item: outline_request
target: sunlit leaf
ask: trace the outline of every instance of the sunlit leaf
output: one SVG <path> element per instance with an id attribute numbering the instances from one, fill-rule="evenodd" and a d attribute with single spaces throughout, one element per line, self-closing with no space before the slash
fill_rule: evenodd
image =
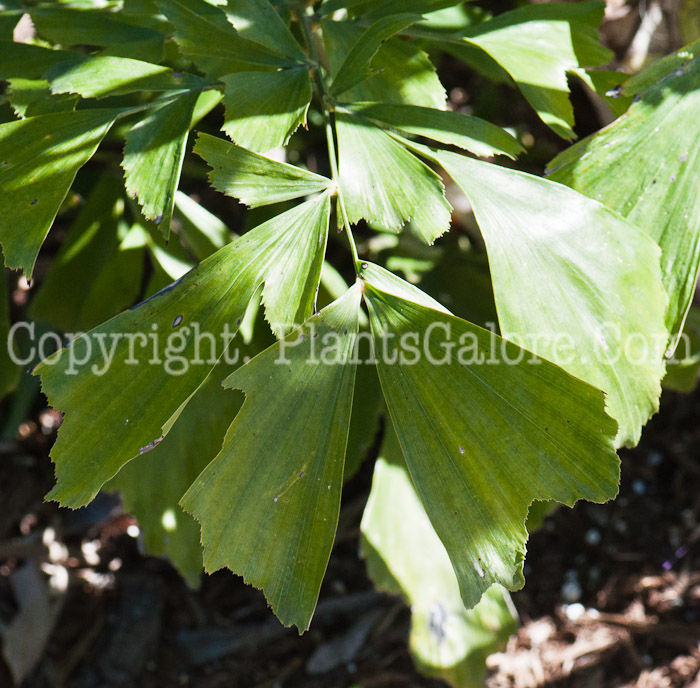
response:
<path id="1" fill-rule="evenodd" d="M 360 101 L 390 103 L 405 103 L 434 108 L 445 109 L 446 93 L 427 54 L 409 42 L 395 38 L 389 38 L 381 47 L 372 61 L 372 67 L 377 73 L 369 79 L 344 93 L 343 99 L 350 102 Z M 363 33 L 362 27 L 352 22 L 344 21 L 332 21 L 324 19 L 321 24 L 332 76 L 337 74 L 346 56 Z"/>
<path id="2" fill-rule="evenodd" d="M 500 153 L 514 159 L 525 150 L 520 143 L 503 129 L 483 119 L 455 112 L 409 105 L 395 105 L 364 103 L 355 103 L 350 108 L 366 118 L 377 121 L 404 132 L 428 138 L 443 143 L 457 146 L 483 157 L 489 157 Z"/>
<path id="3" fill-rule="evenodd" d="M 382 68 L 372 67 L 372 61 L 383 44 L 391 37 L 403 29 L 419 20 L 421 15 L 409 14 L 398 14 L 379 19 L 362 34 L 348 52 L 344 60 L 336 71 L 330 90 L 332 95 L 339 95 L 367 80 L 379 72 Z"/>
<path id="4" fill-rule="evenodd" d="M 308 59 L 290 30 L 272 5 L 266 0 L 228 0 L 225 9 L 227 17 L 242 37 L 267 47 L 273 47 L 275 51 L 289 58 L 303 62 Z"/>
<path id="5" fill-rule="evenodd" d="M 363 219 L 386 231 L 399 232 L 407 220 L 411 220 L 416 230 L 429 245 L 450 227 L 451 207 L 444 197 L 444 188 L 437 174 L 380 128 L 349 112 L 338 110 L 336 116 L 339 157 L 339 182 L 350 222 L 355 223 Z"/>
<path id="6" fill-rule="evenodd" d="M 227 195 L 237 198 L 249 207 L 256 207 L 292 199 L 324 190 L 329 186 L 331 180 L 301 168 L 276 161 L 242 148 L 223 139 L 199 133 L 194 150 L 213 168 L 209 176 L 210 183 L 218 190 Z"/>
<path id="7" fill-rule="evenodd" d="M 190 57 L 199 67 L 212 76 L 217 76 L 239 70 L 242 64 L 256 64 L 274 66 L 285 66 L 295 62 L 262 45 L 243 38 L 235 29 L 221 9 L 203 0 L 157 0 L 157 5 L 176 29 L 175 38 L 184 54 Z"/>
<path id="8" fill-rule="evenodd" d="M 572 374 L 605 391 L 608 410 L 619 423 L 618 443 L 628 445 L 637 443 L 643 425 L 658 408 L 667 332 L 663 322 L 667 302 L 661 281 L 658 247 L 644 234 L 608 208 L 565 187 L 531 175 L 441 151 L 435 157 L 469 198 L 486 244 L 502 336 L 561 365 Z"/>
<path id="9" fill-rule="evenodd" d="M 660 245 L 663 282 L 670 299 L 666 320 L 671 336 L 671 349 L 674 347 L 694 295 L 700 260 L 700 204 L 698 200 L 698 179 L 700 175 L 700 120 L 695 116 L 700 110 L 700 57 L 694 57 L 680 66 L 674 61 L 675 70 L 645 92 L 638 102 L 633 103 L 626 114 L 600 132 L 582 141 L 561 154 L 550 163 L 550 179 L 566 184 L 614 209 L 644 231 Z M 648 308 L 646 297 L 639 300 L 641 308 Z M 652 65 L 651 74 L 660 73 Z M 637 83 L 647 83 L 646 77 Z"/>
<path id="10" fill-rule="evenodd" d="M 79 168 L 88 161 L 118 114 L 119 110 L 83 110 L 67 116 L 63 113 L 49 114 L 0 125 L 0 239 L 7 267 L 21 268 L 27 276 L 31 275 L 38 252 L 69 189 Z"/>
<path id="11" fill-rule="evenodd" d="M 226 108 L 225 122 L 222 128 L 237 144 L 253 151 L 264 153 L 279 146 L 285 145 L 298 126 L 306 123 L 306 115 L 312 95 L 311 81 L 308 70 L 303 67 L 272 72 L 240 72 L 222 77 L 221 81 L 225 84 L 224 104 Z"/>
<path id="12" fill-rule="evenodd" d="M 375 585 L 381 590 L 402 595 L 410 605 L 412 617 L 410 644 L 413 656 L 420 669 L 430 675 L 443 678 L 459 688 L 482 688 L 486 669 L 485 660 L 489 654 L 501 650 L 517 626 L 514 610 L 506 592 L 499 585 L 490 588 L 475 608 L 467 611 L 462 601 L 459 586 L 449 556 L 433 528 L 412 484 L 393 428 L 389 427 L 374 472 L 372 487 L 361 525 L 363 554 L 367 559 L 368 572 Z"/>
<path id="13" fill-rule="evenodd" d="M 165 237 L 169 237 L 175 195 L 179 182 L 193 112 L 198 96 L 197 92 L 184 95 L 150 113 L 126 134 L 122 166 L 125 172 L 126 190 L 133 196 L 137 197 L 145 217 L 159 225 Z"/>
<path id="14" fill-rule="evenodd" d="M 604 2 L 581 2 L 577 3 L 552 3 L 526 6 L 503 14 L 469 29 L 463 40 L 484 50 L 508 71 L 524 95 L 544 122 L 563 138 L 574 139 L 573 127 L 574 121 L 573 109 L 568 97 L 567 72 L 581 66 L 588 67 L 604 64 L 610 60 L 613 53 L 600 45 L 597 28 L 603 18 Z"/>
<path id="15" fill-rule="evenodd" d="M 355 373 L 352 357 L 358 325 L 361 291 L 356 285 L 342 298 L 312 317 L 302 328 L 254 358 L 225 381 L 226 386 L 244 390 L 247 400 L 227 433 L 221 453 L 201 474 L 183 498 L 181 505 L 201 522 L 205 567 L 210 572 L 226 566 L 263 591 L 275 613 L 285 625 L 295 624 L 301 632 L 308 628 L 326 569 L 337 525 Z M 327 355 L 329 347 L 333 349 L 332 361 L 322 360 L 321 346 Z"/>
<path id="16" fill-rule="evenodd" d="M 154 448 L 168 432 L 189 399 L 213 367 L 207 348 L 216 345 L 215 361 L 223 356 L 259 286 L 269 280 L 266 305 L 269 311 L 277 312 L 277 295 L 288 304 L 287 319 L 297 315 L 315 287 L 304 283 L 299 274 L 303 266 L 314 266 L 322 244 L 307 240 L 308 236 L 317 237 L 327 229 L 318 225 L 319 209 L 329 204 L 323 195 L 271 219 L 215 253 L 182 278 L 145 301 L 87 333 L 45 361 L 36 370 L 42 377 L 43 389 L 53 407 L 67 412 L 51 455 L 55 463 L 57 484 L 49 496 L 67 506 L 76 507 L 89 503 L 103 484 L 131 459 Z M 309 269 L 309 282 L 316 276 Z"/>
<path id="17" fill-rule="evenodd" d="M 367 280 L 365 290 L 382 389 L 413 482 L 433 526 L 451 560 L 465 605 L 472 608 L 494 582 L 515 590 L 523 586 L 522 570 L 527 534 L 524 524 L 530 503 L 535 499 L 555 499 L 570 506 L 580 498 L 601 502 L 616 496 L 620 465 L 612 446 L 617 424 L 605 413 L 603 393 L 575 378 L 558 367 L 485 330 L 457 318 L 376 288 Z M 397 293 L 406 293 L 400 279 L 395 278 Z"/>
<path id="18" fill-rule="evenodd" d="M 52 93 L 76 93 L 88 98 L 98 98 L 109 95 L 118 95 L 141 91 L 165 91 L 198 88 L 203 87 L 207 82 L 196 75 L 176 73 L 169 68 L 134 59 L 108 56 L 98 56 L 90 58 L 85 58 L 78 62 L 74 60 L 58 63 L 48 70 L 46 77 L 51 83 Z"/>

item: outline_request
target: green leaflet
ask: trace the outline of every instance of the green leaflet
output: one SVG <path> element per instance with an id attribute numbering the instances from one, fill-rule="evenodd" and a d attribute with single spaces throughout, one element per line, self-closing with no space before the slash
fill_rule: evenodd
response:
<path id="1" fill-rule="evenodd" d="M 242 37 L 267 47 L 274 46 L 274 50 L 288 58 L 302 62 L 307 62 L 307 57 L 289 29 L 272 5 L 266 0 L 228 0 L 225 10 L 227 17 Z"/>
<path id="2" fill-rule="evenodd" d="M 350 223 L 356 223 L 362 219 L 384 230 L 398 233 L 409 218 L 417 231 L 429 245 L 450 228 L 451 207 L 444 196 L 444 188 L 437 174 L 380 128 L 347 111 L 336 110 L 336 121 L 339 155 L 339 184 Z"/>
<path id="3" fill-rule="evenodd" d="M 516 157 L 525 150 L 517 140 L 500 127 L 480 118 L 459 113 L 416 106 L 367 103 L 355 103 L 348 107 L 369 119 L 377 121 L 407 133 L 425 137 L 443 143 L 460 147 L 482 157 L 488 157 L 498 154 L 506 155 L 511 158 Z"/>
<path id="4" fill-rule="evenodd" d="M 239 145 L 250 150 L 263 153 L 286 144 L 299 125 L 306 123 L 306 115 L 312 95 L 311 79 L 307 68 L 296 68 L 271 72 L 241 72 L 225 76 L 220 79 L 225 84 L 224 103 L 226 109 L 225 120 L 222 130 Z"/>
<path id="5" fill-rule="evenodd" d="M 207 379 L 184 410 L 172 430 L 156 448 L 126 464 L 104 489 L 121 491 L 125 509 L 136 516 L 143 534 L 145 546 L 149 554 L 167 556 L 191 586 L 199 586 L 203 565 L 199 526 L 191 516 L 183 512 L 178 502 L 198 475 L 220 450 L 226 430 L 240 408 L 243 396 L 223 389 L 220 383 L 232 366 L 219 364 L 213 368 Z"/>
<path id="6" fill-rule="evenodd" d="M 71 343 L 38 366 L 44 391 L 53 407 L 67 412 L 51 454 L 56 466 L 57 484 L 48 497 L 74 508 L 89 503 L 103 484 L 131 459 L 154 448 L 169 431 L 181 411 L 211 370 L 208 348 L 213 337 L 219 359 L 225 351 L 258 287 L 264 282 L 268 315 L 280 313 L 283 302 L 285 319 L 279 326 L 288 326 L 297 314 L 310 315 L 317 276 L 315 269 L 327 229 L 328 194 L 323 194 L 266 222 L 220 250 L 179 280 L 130 310 L 124 312 Z"/>
<path id="7" fill-rule="evenodd" d="M 196 480 L 180 503 L 201 522 L 205 567 L 210 572 L 226 566 L 263 591 L 278 618 L 286 625 L 294 624 L 302 632 L 309 627 L 331 551 L 337 525 L 343 477 L 343 469 L 354 386 L 355 365 L 350 363 L 358 330 L 361 290 L 357 284 L 342 298 L 315 315 L 297 331 L 255 357 L 226 380 L 226 386 L 244 390 L 246 402 L 227 433 L 221 453 Z M 331 359 L 321 359 L 321 346 L 332 347 Z"/>
<path id="8" fill-rule="evenodd" d="M 344 93 L 342 98 L 349 102 L 360 102 L 405 103 L 441 109 L 445 109 L 446 93 L 427 54 L 409 43 L 394 37 L 387 40 L 378 51 L 372 61 L 372 68 L 378 72 L 369 79 Z M 363 34 L 363 28 L 350 21 L 333 21 L 324 18 L 321 23 L 331 74 L 336 75 L 347 55 Z"/>
<path id="9" fill-rule="evenodd" d="M 337 70 L 330 88 L 330 93 L 336 96 L 342 94 L 378 73 L 380 68 L 372 68 L 372 61 L 383 44 L 396 33 L 420 20 L 420 15 L 412 14 L 399 14 L 379 19 L 362 34 L 348 52 L 344 60 Z"/>
<path id="10" fill-rule="evenodd" d="M 273 66 L 288 66 L 294 62 L 265 46 L 242 37 L 227 19 L 225 13 L 219 8 L 203 0 L 157 0 L 156 4 L 176 29 L 175 37 L 183 53 L 191 58 L 204 72 L 214 77 L 240 70 L 242 64 L 253 64 Z"/>
<path id="11" fill-rule="evenodd" d="M 452 316 L 380 290 L 367 281 L 365 288 L 381 386 L 413 482 L 434 528 L 447 551 L 456 574 L 464 604 L 472 608 L 491 585 L 497 582 L 512 590 L 523 586 L 522 569 L 527 533 L 524 523 L 532 500 L 553 499 L 571 505 L 580 498 L 600 502 L 616 496 L 620 465 L 613 448 L 616 423 L 604 412 L 604 394 L 552 364 L 487 331 Z"/>
<path id="12" fill-rule="evenodd" d="M 537 112 L 541 119 L 560 136 L 566 139 L 573 139 L 575 135 L 572 129 L 574 122 L 573 110 L 568 98 L 567 72 L 581 66 L 588 67 L 603 64 L 610 60 L 613 53 L 599 44 L 597 28 L 603 18 L 604 2 L 581 2 L 576 4 L 556 3 L 523 7 L 500 15 L 494 19 L 479 24 L 466 35 L 463 40 L 484 50 L 512 76 L 523 94 Z"/>
<path id="13" fill-rule="evenodd" d="M 293 199 L 324 190 L 331 184 L 329 179 L 300 168 L 270 159 L 230 143 L 223 139 L 200 133 L 193 150 L 199 155 L 213 168 L 209 176 L 210 183 L 218 190 L 227 195 L 233 196 L 249 207 L 256 207 Z"/>
<path id="14" fill-rule="evenodd" d="M 140 292 L 144 259 L 142 247 L 133 245 L 128 226 L 123 217 L 122 182 L 109 175 L 103 175 L 98 180 L 71 227 L 30 306 L 30 314 L 33 319 L 49 323 L 61 331 L 74 333 L 87 331 L 134 303 Z"/>
<path id="15" fill-rule="evenodd" d="M 20 78 L 25 79 L 40 79 L 49 68 L 58 63 L 73 59 L 77 61 L 81 60 L 81 55 L 69 51 L 55 50 L 28 44 L 5 41 L 0 41 L 0 79 Z"/>
<path id="16" fill-rule="evenodd" d="M 98 98 L 110 95 L 121 95 L 141 91 L 164 91 L 201 88 L 208 82 L 195 75 L 175 73 L 169 68 L 134 59 L 108 56 L 97 56 L 76 61 L 75 59 L 57 64 L 47 71 L 46 77 L 51 83 L 52 93 L 76 93 L 88 98 Z"/>
<path id="17" fill-rule="evenodd" d="M 473 610 L 465 609 L 450 558 L 433 528 L 412 484 L 393 428 L 388 427 L 379 458 L 375 465 L 372 488 L 362 520 L 362 548 L 370 577 L 379 589 L 404 596 L 411 608 L 412 618 L 410 642 L 413 657 L 421 670 L 429 675 L 440 677 L 461 688 L 481 688 L 484 682 L 486 656 L 501 649 L 517 627 L 513 606 L 502 586 L 492 586 Z"/>
<path id="18" fill-rule="evenodd" d="M 605 391 L 608 411 L 619 422 L 618 445 L 635 445 L 647 420 L 658 408 L 660 381 L 664 373 L 663 355 L 667 339 L 664 317 L 667 302 L 660 276 L 658 247 L 644 234 L 604 206 L 562 186 L 534 176 L 442 151 L 434 156 L 469 198 L 486 244 L 501 330 L 506 338 L 558 364 L 576 376 Z"/>
<path id="19" fill-rule="evenodd" d="M 8 98 L 15 112 L 19 117 L 24 118 L 59 112 L 68 112 L 74 110 L 79 98 L 78 96 L 64 94 L 56 96 L 51 93 L 48 82 L 43 80 L 13 78 L 8 81 Z"/>
<path id="20" fill-rule="evenodd" d="M 0 239 L 7 267 L 20 268 L 30 277 L 40 248 L 78 171 L 91 157 L 119 111 L 111 110 L 85 110 L 72 113 L 69 118 L 63 113 L 49 114 L 0 125 Z"/>
<path id="21" fill-rule="evenodd" d="M 663 283 L 670 298 L 666 321 L 671 337 L 670 352 L 675 346 L 693 297 L 700 261 L 700 205 L 698 201 L 698 178 L 700 174 L 700 154 L 698 147 L 700 124 L 696 115 L 700 110 L 700 57 L 695 57 L 679 66 L 674 61 L 675 70 L 644 93 L 639 101 L 632 104 L 628 112 L 606 128 L 560 154 L 549 165 L 550 179 L 566 184 L 614 209 L 648 234 L 660 245 Z M 645 84 L 648 78 L 641 72 L 638 83 Z M 658 74 L 659 70 L 652 64 L 651 73 Z"/>
<path id="22" fill-rule="evenodd" d="M 126 134 L 122 166 L 125 173 L 126 188 L 129 194 L 137 197 L 145 217 L 158 224 L 167 240 L 169 236 L 175 195 L 178 186 L 191 122 L 195 105 L 199 96 L 196 91 L 185 95 L 151 112 Z"/>

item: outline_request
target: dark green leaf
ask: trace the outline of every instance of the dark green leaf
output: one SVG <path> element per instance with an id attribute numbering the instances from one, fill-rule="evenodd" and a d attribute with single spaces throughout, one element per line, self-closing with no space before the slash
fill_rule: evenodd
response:
<path id="1" fill-rule="evenodd" d="M 32 318 L 49 323 L 63 332 L 83 332 L 95 326 L 133 304 L 139 294 L 144 261 L 143 247 L 135 245 L 123 216 L 122 183 L 108 175 L 103 175 L 98 181 L 71 227 L 38 292 L 31 303 L 30 312 Z"/>
<path id="2" fill-rule="evenodd" d="M 39 250 L 79 168 L 88 161 L 119 112 L 115 110 L 82 110 L 67 117 L 64 113 L 50 114 L 0 125 L 0 243 L 4 252 L 6 265 L 11 268 L 20 268 L 30 277 Z"/>
<path id="3" fill-rule="evenodd" d="M 127 133 L 122 166 L 124 170 L 127 191 L 138 199 L 145 217 L 154 221 L 161 229 L 165 237 L 169 237 L 175 195 L 179 182 L 193 111 L 199 94 L 194 92 L 182 96 L 150 113 Z"/>
<path id="4" fill-rule="evenodd" d="M 226 566 L 256 587 L 262 588 L 277 617 L 286 625 L 294 624 L 302 632 L 308 628 L 326 569 L 337 526 L 343 477 L 343 469 L 356 368 L 351 362 L 358 326 L 361 290 L 357 287 L 310 319 L 304 326 L 250 361 L 226 380 L 226 386 L 244 390 L 247 400 L 227 433 L 221 453 L 200 475 L 182 499 L 182 506 L 201 522 L 205 567 L 210 572 Z M 333 347 L 333 362 L 321 360 L 321 347 Z"/>
<path id="5" fill-rule="evenodd" d="M 183 512 L 178 502 L 198 475 L 219 452 L 227 429 L 241 406 L 243 396 L 223 389 L 220 384 L 232 366 L 218 364 L 212 371 L 206 381 L 187 406 L 171 431 L 160 444 L 151 451 L 129 462 L 104 488 L 121 490 L 124 508 L 137 517 L 149 555 L 166 555 L 192 587 L 198 586 L 203 571 L 203 562 L 199 526 L 191 516 Z"/>
<path id="6" fill-rule="evenodd" d="M 51 454 L 56 466 L 57 484 L 48 497 L 59 500 L 66 506 L 79 507 L 91 501 L 101 486 L 133 458 L 154 448 L 171 428 L 194 392 L 199 388 L 236 333 L 250 301 L 262 283 L 267 282 L 267 309 L 277 313 L 276 295 L 289 306 L 285 316 L 290 318 L 301 312 L 304 299 L 316 288 L 304 283 L 297 270 L 314 265 L 321 245 L 307 240 L 308 236 L 318 237 L 326 228 L 318 226 L 319 210 L 329 203 L 324 195 L 281 214 L 216 252 L 185 276 L 147 300 L 80 337 L 38 366 L 44 391 L 53 407 L 67 412 Z M 309 269 L 309 282 L 314 280 L 313 270 Z M 215 345 L 215 355 L 210 354 L 210 346 Z"/>
<path id="7" fill-rule="evenodd" d="M 603 393 L 573 377 L 560 368 L 487 331 L 445 313 L 379 289 L 368 281 L 365 290 L 382 388 L 413 483 L 455 570 L 464 604 L 472 608 L 491 585 L 497 582 L 513 590 L 523 586 L 522 570 L 527 534 L 524 522 L 533 499 L 554 499 L 569 505 L 582 498 L 599 502 L 616 496 L 620 468 L 613 445 L 617 424 L 605 413 Z M 410 290 L 395 277 L 394 293 L 405 294 Z"/>

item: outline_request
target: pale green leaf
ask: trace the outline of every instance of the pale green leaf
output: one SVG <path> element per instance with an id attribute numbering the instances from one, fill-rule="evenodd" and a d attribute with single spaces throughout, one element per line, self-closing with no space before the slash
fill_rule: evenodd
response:
<path id="1" fill-rule="evenodd" d="M 178 502 L 198 475 L 219 452 L 227 429 L 241 406 L 243 396 L 223 389 L 220 384 L 232 366 L 219 364 L 213 368 L 206 381 L 193 397 L 170 432 L 160 444 L 151 451 L 129 462 L 103 489 L 121 491 L 124 508 L 138 519 L 147 552 L 152 555 L 167 556 L 191 586 L 198 587 L 203 569 L 203 562 L 199 527 L 196 521 L 181 509 Z M 203 355 L 207 355 L 206 346 Z"/>
<path id="2" fill-rule="evenodd" d="M 472 608 L 491 585 L 497 582 L 512 590 L 523 586 L 522 570 L 527 532 L 524 525 L 530 503 L 536 499 L 554 499 L 571 506 L 578 498 L 601 502 L 616 496 L 620 465 L 612 445 L 617 425 L 604 411 L 604 394 L 558 367 L 481 328 L 447 314 L 381 291 L 366 281 L 365 290 L 382 389 L 413 482 L 435 530 L 446 549 L 455 570 L 464 604 Z"/>
<path id="3" fill-rule="evenodd" d="M 443 152 L 434 156 L 469 198 L 486 244 L 502 336 L 561 365 L 564 369 L 606 392 L 609 413 L 619 422 L 618 444 L 632 445 L 638 441 L 642 426 L 658 408 L 660 381 L 664 373 L 663 356 L 668 335 L 663 323 L 667 302 L 661 279 L 658 247 L 643 233 L 608 208 L 564 186 L 517 171 Z"/>
<path id="4" fill-rule="evenodd" d="M 401 131 L 435 140 L 445 144 L 454 145 L 483 157 L 489 157 L 499 153 L 514 158 L 524 151 L 522 145 L 503 129 L 483 119 L 455 112 L 409 105 L 401 105 L 362 103 L 355 103 L 350 108 L 369 119 L 377 121 Z"/>
<path id="5" fill-rule="evenodd" d="M 387 40 L 378 51 L 372 61 L 372 68 L 378 72 L 369 79 L 344 93 L 343 98 L 351 103 L 361 101 L 391 103 L 405 103 L 441 109 L 445 109 L 446 93 L 427 54 L 408 42 L 395 37 Z M 347 55 L 363 34 L 362 27 L 352 22 L 323 19 L 321 23 L 331 74 L 336 75 Z"/>
<path id="6" fill-rule="evenodd" d="M 291 59 L 303 62 L 307 61 L 307 57 L 289 29 L 275 9 L 267 0 L 229 0 L 224 9 L 228 19 L 243 38 L 273 49 L 277 52 Z"/>
<path id="7" fill-rule="evenodd" d="M 20 268 L 30 277 L 38 252 L 78 171 L 90 158 L 120 111 L 111 110 L 83 110 L 67 115 L 63 113 L 49 114 L 0 125 L 0 239 L 7 267 Z"/>
<path id="8" fill-rule="evenodd" d="M 245 391 L 246 402 L 227 433 L 221 453 L 200 475 L 182 499 L 182 506 L 201 522 L 205 567 L 210 572 L 226 566 L 256 587 L 262 588 L 273 610 L 285 625 L 295 624 L 302 633 L 309 626 L 329 558 L 338 521 L 344 463 L 356 367 L 351 362 L 358 326 L 361 291 L 358 284 L 343 297 L 313 317 L 301 328 L 254 358 L 225 381 L 225 385 Z M 332 348 L 332 361 L 322 359 L 320 347 Z"/>
<path id="9" fill-rule="evenodd" d="M 269 72 L 240 72 L 222 77 L 221 81 L 225 84 L 224 103 L 226 110 L 223 131 L 239 145 L 250 150 L 263 153 L 286 144 L 299 125 L 306 124 L 306 115 L 312 95 L 310 76 L 307 68 L 298 68 Z"/>
<path id="10" fill-rule="evenodd" d="M 119 95 L 142 91 L 165 91 L 200 88 L 208 83 L 198 76 L 173 72 L 170 68 L 134 59 L 108 56 L 97 56 L 89 58 L 85 58 L 78 62 L 74 60 L 58 63 L 48 70 L 45 78 L 51 82 L 52 93 L 75 93 L 88 98 L 98 98 L 110 95 Z"/>
<path id="11" fill-rule="evenodd" d="M 379 228 L 397 233 L 409 218 L 417 232 L 429 244 L 449 229 L 451 218 L 451 207 L 444 197 L 444 188 L 437 174 L 384 131 L 350 112 L 337 110 L 336 120 L 339 155 L 339 183 L 350 222 L 355 223 L 362 219 Z"/>
<path id="12" fill-rule="evenodd" d="M 420 19 L 420 15 L 412 14 L 398 14 L 380 19 L 365 30 L 348 52 L 344 60 L 336 72 L 330 88 L 331 95 L 339 95 L 367 80 L 378 72 L 380 68 L 372 67 L 372 62 L 378 51 L 387 40 L 403 29 L 413 24 Z"/>
<path id="13" fill-rule="evenodd" d="M 648 234 L 660 245 L 663 283 L 670 298 L 666 321 L 671 337 L 671 351 L 675 345 L 694 295 L 700 260 L 700 204 L 698 200 L 698 179 L 700 175 L 700 121 L 696 115 L 700 110 L 700 56 L 679 66 L 674 62 L 675 70 L 641 96 L 641 100 L 632 104 L 628 112 L 611 125 L 567 150 L 550 163 L 551 179 L 566 184 L 614 209 Z M 647 308 L 646 298 L 639 298 L 640 307 Z M 652 65 L 652 74 L 658 73 Z"/>
<path id="14" fill-rule="evenodd" d="M 331 180 L 301 168 L 276 161 L 242 148 L 223 139 L 200 133 L 193 150 L 199 155 L 213 168 L 209 175 L 210 183 L 218 190 L 225 194 L 236 198 L 249 207 L 256 207 L 288 200 L 311 194 L 328 188 Z"/>
<path id="15" fill-rule="evenodd" d="M 182 96 L 152 111 L 126 134 L 122 166 L 125 173 L 126 188 L 129 194 L 136 197 L 141 205 L 144 216 L 159 225 L 165 237 L 169 237 L 175 195 L 178 186 L 194 108 L 199 94 L 194 92 Z"/>
<path id="16" fill-rule="evenodd" d="M 188 56 L 204 71 L 213 76 L 217 76 L 239 70 L 242 64 L 255 64 L 273 66 L 283 66 L 295 63 L 277 53 L 258 43 L 243 38 L 226 18 L 226 14 L 219 8 L 203 0 L 157 0 L 157 5 L 176 29 L 175 38 L 184 54 Z"/>
<path id="17" fill-rule="evenodd" d="M 462 602 L 459 585 L 446 550 L 433 528 L 412 484 L 393 428 L 388 427 L 374 474 L 371 491 L 361 523 L 362 546 L 370 577 L 379 589 L 403 595 L 411 608 L 412 617 L 410 643 L 413 658 L 422 671 L 429 675 L 443 678 L 459 688 L 482 688 L 484 679 L 486 656 L 502 649 L 510 635 L 518 626 L 507 592 L 500 586 L 491 587 L 473 610 L 467 610 Z"/>
<path id="18" fill-rule="evenodd" d="M 313 288 L 302 283 L 297 272 L 300 265 L 314 265 L 321 245 L 305 240 L 309 234 L 315 237 L 324 230 L 316 225 L 317 208 L 329 202 L 320 196 L 266 222 L 215 253 L 182 278 L 145 301 L 87 333 L 39 365 L 43 389 L 53 407 L 67 412 L 52 452 L 58 483 L 48 496 L 74 508 L 90 502 L 101 486 L 131 459 L 154 448 L 169 431 L 182 409 L 213 367 L 208 358 L 211 345 L 216 345 L 215 360 L 223 356 L 245 313 L 249 302 L 262 283 L 269 279 L 274 283 L 267 295 L 267 308 L 277 310 L 276 295 L 280 293 L 290 307 L 287 318 L 296 315 Z"/>
<path id="19" fill-rule="evenodd" d="M 178 190 L 175 195 L 176 214 L 180 224 L 179 233 L 184 239 L 187 246 L 198 260 L 202 260 L 227 244 L 234 239 L 234 235 L 220 219 L 189 196 Z"/>
<path id="20" fill-rule="evenodd" d="M 582 2 L 577 3 L 555 3 L 528 6 L 504 13 L 469 30 L 463 40 L 484 50 L 508 71 L 524 95 L 544 122 L 565 139 L 574 139 L 573 125 L 574 121 L 573 109 L 568 97 L 567 72 L 578 67 L 589 67 L 607 63 L 613 54 L 599 44 L 597 27 L 603 19 L 604 2 Z"/>

